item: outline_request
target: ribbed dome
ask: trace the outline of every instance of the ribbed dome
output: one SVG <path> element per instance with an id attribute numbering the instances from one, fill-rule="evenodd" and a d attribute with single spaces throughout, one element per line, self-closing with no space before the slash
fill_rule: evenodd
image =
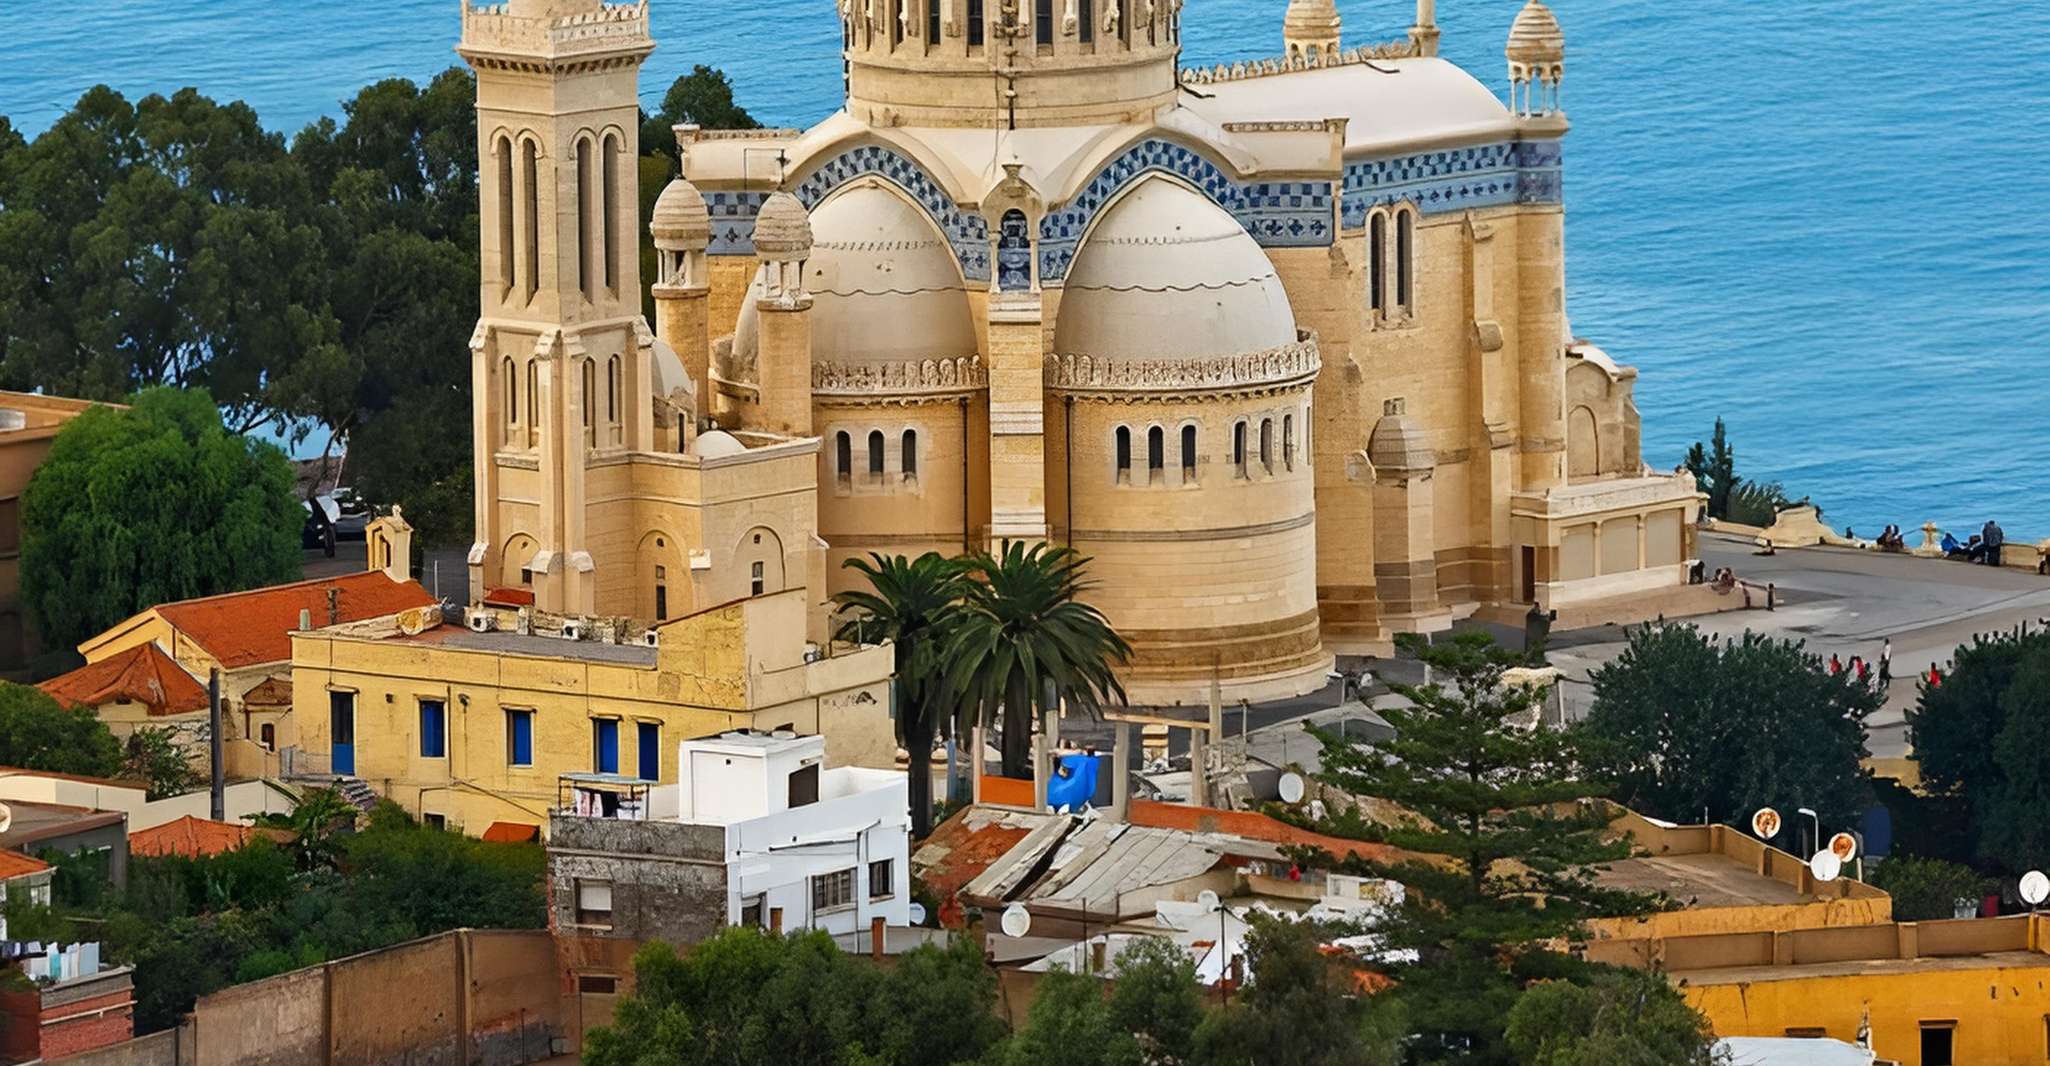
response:
<path id="1" fill-rule="evenodd" d="M 1148 179 L 1114 204 L 1089 235 L 1066 279 L 1053 343 L 1057 354 L 1117 358 L 1185 358 L 1252 353 L 1296 342 L 1295 320 L 1285 291 L 1266 255 L 1236 220 L 1204 196 L 1170 179 Z"/>
<path id="2" fill-rule="evenodd" d="M 1514 19 L 1505 52 L 1510 60 L 1532 66 L 1557 64 L 1564 59 L 1565 41 L 1563 31 L 1552 11 L 1540 0 L 1530 0 Z"/>
<path id="3" fill-rule="evenodd" d="M 757 256 L 772 261 L 789 261 L 805 258 L 813 246 L 813 235 L 808 216 L 801 202 L 788 193 L 776 192 L 765 201 L 756 218 L 753 241 Z"/>
<path id="4" fill-rule="evenodd" d="M 918 207 L 879 185 L 858 185 L 829 197 L 809 218 L 815 239 L 805 270 L 805 290 L 814 300 L 811 316 L 812 355 L 815 362 L 857 364 L 975 356 L 977 343 L 968 301 L 952 249 Z M 758 275 L 742 305 L 734 340 L 734 364 L 752 367 L 758 342 L 758 318 L 754 304 L 763 294 Z"/>
<path id="5" fill-rule="evenodd" d="M 702 251 L 708 246 L 710 238 L 710 219 L 705 200 L 696 188 L 688 181 L 678 178 L 667 184 L 654 206 L 650 223 L 650 231 L 656 247 L 676 251 Z"/>
<path id="6" fill-rule="evenodd" d="M 1374 427 L 1369 440 L 1369 458 L 1379 472 L 1413 472 L 1431 469 L 1435 464 L 1435 456 L 1422 432 L 1400 412 L 1383 414 Z"/>
<path id="7" fill-rule="evenodd" d="M 1289 37 L 1313 37 L 1335 35 L 1340 27 L 1340 16 L 1333 0 L 1290 0 L 1284 19 L 1284 32 Z"/>

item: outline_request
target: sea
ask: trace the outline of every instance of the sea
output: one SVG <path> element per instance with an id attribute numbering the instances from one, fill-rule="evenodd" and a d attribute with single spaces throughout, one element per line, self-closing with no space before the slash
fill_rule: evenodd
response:
<path id="1" fill-rule="evenodd" d="M 1886 523 L 1972 529 L 1996 517 L 2017 541 L 2050 533 L 2050 0 L 1953 1 L 1876 5 L 1867 0 L 1555 0 L 1566 35 L 1568 308 L 1574 331 L 1637 369 L 1645 461 L 1670 468 L 1723 417 L 1741 474 L 1816 500 L 1832 525 L 1872 536 Z M 459 0 L 93 0 L 5 0 L 0 50 L 0 112 L 32 137 L 96 82 L 135 96 L 193 85 L 213 97 L 246 99 L 271 127 L 294 132 L 376 78 L 426 78 L 453 63 Z M 652 0 L 659 47 L 643 74 L 644 103 L 653 106 L 670 80 L 701 62 L 728 72 L 742 104 L 767 125 L 807 126 L 837 108 L 842 93 L 835 0 L 757 4 L 715 0 Z M 1284 0 L 1186 0 L 1184 66 L 1278 53 Z M 1505 79 L 1502 43 L 1522 0 L 1440 0 L 1443 53 L 1499 91 Z M 1409 0 L 1339 0 L 1348 44 L 1398 38 L 1414 14 Z"/>

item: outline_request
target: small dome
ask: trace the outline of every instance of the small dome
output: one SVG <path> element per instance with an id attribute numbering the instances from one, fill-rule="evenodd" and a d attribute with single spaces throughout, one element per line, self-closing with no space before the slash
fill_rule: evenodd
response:
<path id="1" fill-rule="evenodd" d="M 657 247 L 669 250 L 702 251 L 708 246 L 710 238 L 710 217 L 705 201 L 697 189 L 688 181 L 678 178 L 668 183 L 654 206 L 649 229 Z"/>
<path id="2" fill-rule="evenodd" d="M 1333 0 L 1290 0 L 1284 18 L 1284 33 L 1290 39 L 1314 39 L 1336 37 L 1340 29 L 1341 19 Z"/>
<path id="3" fill-rule="evenodd" d="M 1529 0 L 1512 25 L 1505 53 L 1511 62 L 1529 67 L 1552 66 L 1564 61 L 1565 40 L 1562 28 L 1551 10 L 1540 0 Z"/>
<path id="4" fill-rule="evenodd" d="M 763 259 L 773 261 L 791 261 L 805 258 L 811 250 L 813 238 L 808 214 L 800 201 L 788 193 L 776 192 L 765 201 L 756 218 L 753 241 L 757 255 Z"/>
<path id="5" fill-rule="evenodd" d="M 747 447 L 728 432 L 721 430 L 710 430 L 698 436 L 693 446 L 692 453 L 701 458 L 715 458 L 744 453 Z"/>
<path id="6" fill-rule="evenodd" d="M 1087 237 L 1065 281 L 1053 347 L 1059 354 L 1130 359 L 1182 359 L 1255 353 L 1294 343 L 1299 338 L 1287 295 L 1269 259 L 1238 221 L 1203 195 L 1169 178 L 1150 178 L 1116 201 Z"/>
<path id="7" fill-rule="evenodd" d="M 1400 411 L 1383 415 L 1375 425 L 1370 438 L 1368 455 L 1378 472 L 1412 472 L 1432 469 L 1435 464 L 1435 456 L 1423 434 Z"/>
<path id="8" fill-rule="evenodd" d="M 657 338 L 652 347 L 651 370 L 655 395 L 659 398 L 667 399 L 679 393 L 695 398 L 698 386 L 692 380 L 672 346 Z"/>

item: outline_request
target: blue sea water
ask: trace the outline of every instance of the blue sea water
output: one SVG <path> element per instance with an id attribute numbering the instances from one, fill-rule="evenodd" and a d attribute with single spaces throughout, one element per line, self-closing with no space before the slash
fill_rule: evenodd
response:
<path id="1" fill-rule="evenodd" d="M 1871 535 L 1885 522 L 1972 527 L 1995 515 L 2016 539 L 2050 533 L 2050 211 L 2050 0 L 1874 5 L 1867 0 L 1724 0 L 1679 5 L 1632 0 L 1555 0 L 1570 43 L 1565 99 L 1574 127 L 1567 150 L 1569 308 L 1575 330 L 1639 369 L 1646 460 L 1670 466 L 1723 415 L 1743 473 L 1815 497 L 1833 523 Z M 214 97 L 248 99 L 275 128 L 295 130 L 375 78 L 429 76 L 451 63 L 458 8 L 449 0 L 278 3 L 271 0 L 8 0 L 0 57 L 0 112 L 33 135 L 97 81 L 135 95 L 193 85 Z M 726 69 L 742 103 L 769 124 L 808 125 L 836 108 L 841 89 L 834 0 L 764 5 L 702 0 L 654 0 L 658 49 L 642 80 L 649 98 L 695 62 Z M 1185 66 L 1277 52 L 1283 0 L 1187 0 Z M 1522 0 L 1442 0 L 1443 52 L 1494 86 L 1503 80 L 1502 41 Z M 1413 12 L 1409 0 L 1340 0 L 1349 42 L 1397 38 Z"/>

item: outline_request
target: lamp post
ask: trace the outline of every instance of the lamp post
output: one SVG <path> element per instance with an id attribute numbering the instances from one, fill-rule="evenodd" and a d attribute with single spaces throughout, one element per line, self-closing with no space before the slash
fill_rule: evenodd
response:
<path id="1" fill-rule="evenodd" d="M 1813 822 L 1814 832 L 1813 840 L 1815 844 L 1805 852 L 1812 856 L 1814 852 L 1820 849 L 1820 833 L 1819 816 L 1815 810 L 1805 807 L 1797 808 L 1797 814 L 1809 816 Z"/>

